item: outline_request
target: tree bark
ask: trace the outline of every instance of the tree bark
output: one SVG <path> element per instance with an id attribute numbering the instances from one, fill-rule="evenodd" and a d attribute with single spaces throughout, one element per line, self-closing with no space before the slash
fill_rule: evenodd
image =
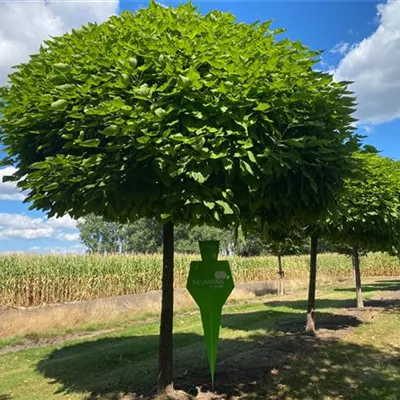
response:
<path id="1" fill-rule="evenodd" d="M 278 259 L 278 293 L 279 295 L 283 295 L 284 293 L 283 280 L 284 276 L 284 272 L 282 268 L 282 257 L 279 253 L 277 257 Z"/>
<path id="2" fill-rule="evenodd" d="M 315 322 L 315 314 L 314 316 L 315 308 L 315 301 L 316 283 L 317 261 L 317 252 L 318 240 L 317 236 L 311 236 L 310 261 L 310 272 L 309 285 L 308 304 L 307 311 L 306 332 L 312 334 L 316 335 Z"/>
<path id="3" fill-rule="evenodd" d="M 355 282 L 356 290 L 357 308 L 364 308 L 364 304 L 363 302 L 361 286 L 361 279 L 360 264 L 358 247 L 356 246 L 355 245 L 352 249 L 352 259 L 353 267 Z"/>
<path id="4" fill-rule="evenodd" d="M 173 286 L 174 264 L 174 228 L 172 222 L 167 222 L 163 227 L 163 262 L 162 285 L 162 303 L 160 329 L 159 348 L 158 394 L 164 394 L 173 390 L 173 376 L 172 372 L 173 368 Z"/>

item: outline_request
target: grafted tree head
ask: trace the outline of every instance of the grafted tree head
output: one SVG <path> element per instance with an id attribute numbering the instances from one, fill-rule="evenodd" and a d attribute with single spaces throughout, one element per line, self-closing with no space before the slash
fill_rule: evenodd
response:
<path id="1" fill-rule="evenodd" d="M 288 39 L 277 41 L 275 36 L 283 30 L 270 31 L 270 22 L 252 24 L 236 23 L 233 15 L 217 11 L 202 16 L 192 4 L 166 9 L 151 1 L 150 6 L 135 13 L 125 12 L 100 25 L 91 24 L 47 41 L 27 63 L 19 65 L 9 77 L 10 85 L 1 89 L 0 136 L 8 156 L 4 164 L 13 164 L 19 169 L 9 180 L 18 181 L 18 187 L 29 190 L 26 201 L 51 216 L 68 214 L 77 218 L 93 213 L 109 220 L 124 222 L 143 217 L 154 217 L 161 221 L 171 220 L 176 223 L 206 224 L 223 227 L 233 223 L 251 226 L 265 220 L 279 226 L 296 219 L 309 222 L 315 220 L 339 188 L 352 163 L 351 154 L 358 145 L 351 125 L 354 102 L 345 82 L 333 82 L 331 75 L 313 70 L 319 53 Z"/>

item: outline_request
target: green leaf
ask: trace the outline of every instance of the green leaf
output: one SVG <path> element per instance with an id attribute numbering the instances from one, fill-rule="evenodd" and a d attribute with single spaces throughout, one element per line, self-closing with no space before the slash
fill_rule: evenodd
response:
<path id="1" fill-rule="evenodd" d="M 92 148 L 96 148 L 98 147 L 100 143 L 100 139 L 92 139 L 84 141 L 83 141 L 79 143 L 80 146 L 85 147 Z"/>
<path id="2" fill-rule="evenodd" d="M 43 190 L 46 191 L 50 191 L 58 188 L 59 184 L 56 182 L 54 182 L 48 185 L 43 187 Z"/>
<path id="3" fill-rule="evenodd" d="M 191 66 L 189 69 L 187 77 L 191 80 L 194 81 L 198 81 L 200 78 L 201 77 L 197 70 Z"/>
<path id="4" fill-rule="evenodd" d="M 200 172 L 191 172 L 190 176 L 196 181 L 200 183 L 204 183 L 208 178 L 210 176 L 205 176 Z"/>
<path id="5" fill-rule="evenodd" d="M 258 111 L 264 111 L 271 108 L 270 104 L 260 102 L 253 110 Z"/>
<path id="6" fill-rule="evenodd" d="M 102 131 L 101 132 L 106 136 L 115 136 L 119 133 L 120 129 L 117 125 L 109 125 Z"/>
<path id="7" fill-rule="evenodd" d="M 189 78 L 182 75 L 179 75 L 178 78 L 178 87 L 183 88 L 187 87 L 190 82 L 190 80 Z"/>
<path id="8" fill-rule="evenodd" d="M 221 200 L 217 200 L 216 203 L 222 207 L 224 211 L 224 214 L 234 214 L 234 212 L 230 206 L 227 202 Z"/>
<path id="9" fill-rule="evenodd" d="M 70 67 L 68 64 L 64 63 L 55 63 L 54 65 L 54 69 L 55 68 L 60 71 L 63 72 L 69 71 Z"/>
<path id="10" fill-rule="evenodd" d="M 132 68 L 136 68 L 137 64 L 137 59 L 134 57 L 130 57 L 129 59 L 129 63 Z"/>
<path id="11" fill-rule="evenodd" d="M 204 205 L 211 210 L 214 209 L 215 205 L 215 203 L 214 202 L 204 201 L 203 200 Z"/>
<path id="12" fill-rule="evenodd" d="M 254 172 L 249 164 L 245 161 L 241 159 L 240 162 L 240 167 L 242 171 L 245 171 L 252 175 L 254 175 Z"/>
<path id="13" fill-rule="evenodd" d="M 140 88 L 134 90 L 134 92 L 137 98 L 148 99 L 151 97 L 151 91 L 147 84 L 143 84 Z"/>
<path id="14" fill-rule="evenodd" d="M 294 139 L 289 139 L 285 140 L 285 143 L 291 146 L 299 148 L 303 148 L 304 146 L 303 139 L 305 138 L 298 138 Z"/>
<path id="15" fill-rule="evenodd" d="M 31 164 L 29 168 L 32 169 L 45 169 L 49 167 L 49 163 L 44 161 L 45 162 L 38 162 Z"/>
<path id="16" fill-rule="evenodd" d="M 251 162 L 256 163 L 257 161 L 254 155 L 251 151 L 247 151 L 247 153 Z"/>
<path id="17" fill-rule="evenodd" d="M 69 92 L 75 89 L 76 87 L 76 85 L 74 84 L 62 84 L 64 85 L 60 85 L 56 86 L 56 89 L 67 92 Z"/>
<path id="18" fill-rule="evenodd" d="M 66 109 L 68 105 L 68 101 L 64 99 L 60 99 L 52 103 L 51 104 L 51 108 L 52 108 L 58 111 L 62 111 L 66 110 Z"/>
<path id="19" fill-rule="evenodd" d="M 166 111 L 162 108 L 157 108 L 154 112 L 159 119 L 161 119 L 166 115 Z"/>

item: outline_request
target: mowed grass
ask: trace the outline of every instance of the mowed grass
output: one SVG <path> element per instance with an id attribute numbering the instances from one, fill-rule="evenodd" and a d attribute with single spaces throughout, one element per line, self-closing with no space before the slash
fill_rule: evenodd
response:
<path id="1" fill-rule="evenodd" d="M 350 287 L 332 287 L 318 290 L 317 326 L 321 328 L 319 337 L 313 338 L 301 334 L 304 324 L 305 291 L 283 297 L 269 295 L 243 303 L 225 307 L 221 328 L 215 391 L 222 393 L 249 398 L 271 399 L 359 399 L 400 400 L 400 311 L 393 299 L 391 308 L 384 311 L 380 309 L 352 314 L 348 308 L 354 304 L 354 294 Z M 0 356 L 0 398 L 41 400 L 50 399 L 122 399 L 123 393 L 154 394 L 157 371 L 158 323 L 134 321 L 130 327 L 121 327 L 115 331 L 84 340 L 70 340 L 59 344 L 6 353 Z M 204 391 L 211 388 L 199 313 L 178 314 L 175 318 L 174 332 L 175 362 L 175 387 L 196 394 L 195 386 L 202 386 Z M 379 296 L 384 298 L 399 292 L 399 281 L 370 282 L 365 294 L 366 300 Z M 368 322 L 362 323 L 365 315 L 369 315 Z"/>
<path id="2" fill-rule="evenodd" d="M 0 308 L 26 307 L 65 302 L 77 301 L 157 290 L 161 288 L 161 277 L 162 255 L 110 255 L 106 256 L 96 255 L 23 255 L 15 254 L 0 256 Z M 232 256 L 228 257 L 236 282 L 264 281 L 277 279 L 276 257 L 253 257 L 247 258 Z M 362 276 L 400 276 L 400 260 L 383 253 L 374 253 L 361 258 Z M 319 278 L 330 278 L 349 277 L 351 273 L 351 260 L 347 256 L 335 254 L 320 254 L 318 258 Z M 289 256 L 282 258 L 286 279 L 307 279 L 309 271 L 309 256 Z M 175 258 L 175 287 L 180 288 L 185 287 L 191 261 L 199 259 L 200 255 L 189 255 L 177 254 Z"/>

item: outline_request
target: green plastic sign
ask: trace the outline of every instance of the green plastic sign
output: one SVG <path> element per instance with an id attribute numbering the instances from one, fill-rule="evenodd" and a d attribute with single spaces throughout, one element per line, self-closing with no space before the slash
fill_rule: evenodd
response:
<path id="1" fill-rule="evenodd" d="M 187 284 L 187 289 L 196 302 L 200 309 L 210 371 L 213 386 L 214 381 L 219 333 L 221 322 L 222 308 L 234 288 L 234 284 L 229 264 L 227 260 L 218 261 L 219 241 L 200 241 L 199 244 L 202 261 L 192 261 Z"/>

